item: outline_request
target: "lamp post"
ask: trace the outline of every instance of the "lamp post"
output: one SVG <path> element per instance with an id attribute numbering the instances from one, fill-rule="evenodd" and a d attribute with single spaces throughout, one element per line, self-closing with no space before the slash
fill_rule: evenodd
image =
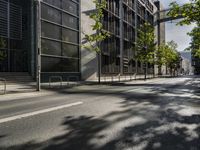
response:
<path id="1" fill-rule="evenodd" d="M 37 67 L 36 72 L 36 90 L 39 91 L 41 90 L 41 19 L 40 21 L 41 13 L 41 7 L 40 0 L 36 0 L 36 2 L 35 0 L 37 13 L 36 28 L 36 41 L 37 45 L 36 52 L 36 64 L 37 66 L 36 69 Z"/>
<path id="2" fill-rule="evenodd" d="M 147 62 L 145 61 L 143 65 L 145 66 L 143 66 L 144 70 L 145 76 L 145 81 L 147 78 Z M 144 46 L 145 54 L 146 56 L 147 54 L 146 55 L 147 52 L 147 46 Z"/>

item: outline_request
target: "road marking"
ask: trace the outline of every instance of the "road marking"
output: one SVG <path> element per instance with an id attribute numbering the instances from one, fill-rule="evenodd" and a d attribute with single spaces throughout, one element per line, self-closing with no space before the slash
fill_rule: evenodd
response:
<path id="1" fill-rule="evenodd" d="M 19 115 L 6 118 L 0 119 L 0 124 L 3 123 L 12 121 L 20 119 L 29 117 L 37 115 L 46 113 L 62 109 L 67 108 L 74 106 L 83 104 L 83 102 L 74 102 L 76 103 L 72 103 L 60 106 L 50 108 L 37 111 L 23 114 Z"/>

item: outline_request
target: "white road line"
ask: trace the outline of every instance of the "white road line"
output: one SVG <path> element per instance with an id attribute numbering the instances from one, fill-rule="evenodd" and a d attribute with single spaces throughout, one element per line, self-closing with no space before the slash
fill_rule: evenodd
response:
<path id="1" fill-rule="evenodd" d="M 19 115 L 6 118 L 0 119 L 0 124 L 3 123 L 16 120 L 19 119 L 25 118 L 37 115 L 46 113 L 62 109 L 74 106 L 83 104 L 83 102 L 74 102 L 76 103 L 72 103 L 60 106 L 50 108 L 37 111 L 23 114 Z"/>

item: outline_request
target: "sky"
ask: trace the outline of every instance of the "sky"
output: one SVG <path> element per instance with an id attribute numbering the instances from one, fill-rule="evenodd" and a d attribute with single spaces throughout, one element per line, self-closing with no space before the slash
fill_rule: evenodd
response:
<path id="1" fill-rule="evenodd" d="M 176 26 L 176 22 L 179 20 L 173 20 L 175 21 L 166 22 L 166 41 L 169 41 L 174 40 L 178 45 L 178 51 L 182 51 L 189 46 L 190 41 L 190 37 L 186 34 L 191 31 L 194 26 L 195 25 L 185 26 Z M 164 7 L 165 8 L 170 8 L 168 7 L 171 2 L 176 1 L 174 0 L 160 0 Z M 185 3 L 190 1 L 188 0 L 176 0 L 180 5 Z"/>

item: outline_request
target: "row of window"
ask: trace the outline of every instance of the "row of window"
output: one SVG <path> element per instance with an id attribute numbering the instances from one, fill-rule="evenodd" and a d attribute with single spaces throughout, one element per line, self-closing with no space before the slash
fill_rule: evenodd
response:
<path id="1" fill-rule="evenodd" d="M 102 73 L 106 74 L 107 73 L 119 73 L 120 71 L 120 58 L 111 56 L 103 55 L 102 56 Z"/>
<path id="2" fill-rule="evenodd" d="M 41 43 L 42 47 L 42 54 L 52 55 L 61 56 L 71 57 L 75 58 L 79 58 L 79 46 L 65 43 L 61 42 L 54 41 L 45 39 L 42 39 Z"/>
<path id="3" fill-rule="evenodd" d="M 125 5 L 123 5 L 123 16 L 124 20 L 134 26 L 135 26 L 135 12 L 130 9 Z"/>
<path id="4" fill-rule="evenodd" d="M 77 31 L 73 31 L 73 30 L 61 27 L 47 22 L 42 21 L 42 37 L 50 38 L 56 40 L 61 40 L 65 42 L 76 43 L 74 44 L 78 43 L 79 37 L 79 33 Z"/>
<path id="5" fill-rule="evenodd" d="M 0 36 L 5 37 L 10 37 L 12 39 L 22 39 L 22 9 L 21 7 L 11 3 L 9 3 L 5 1 L 0 1 Z M 9 13 L 9 18 L 8 16 Z M 9 29 L 9 33 L 8 31 Z"/>
<path id="6" fill-rule="evenodd" d="M 44 0 L 42 1 L 48 4 L 61 9 L 70 13 L 78 16 L 79 14 L 79 3 L 78 5 L 79 0 Z"/>
<path id="7" fill-rule="evenodd" d="M 145 19 L 145 7 L 141 4 L 138 2 L 137 7 L 137 11 L 140 16 Z"/>
<path id="8" fill-rule="evenodd" d="M 123 0 L 124 3 L 133 9 L 134 9 L 135 1 L 136 0 Z"/>
<path id="9" fill-rule="evenodd" d="M 134 8 L 135 0 L 124 0 L 122 1 L 123 7 L 123 20 L 120 20 L 114 13 L 116 9 L 115 7 L 118 6 L 115 0 L 108 0 L 108 5 L 107 9 L 110 11 L 105 11 L 104 16 L 104 22 L 103 20 L 104 29 L 107 30 L 116 35 L 117 35 L 121 32 L 119 30 L 121 29 L 123 33 L 122 37 L 123 43 L 122 41 L 123 47 L 123 69 L 124 73 L 135 73 L 136 71 L 136 63 L 134 59 L 134 55 L 133 44 L 135 42 L 135 24 L 137 18 L 137 26 L 136 28 L 139 28 L 145 21 L 145 14 L 147 11 L 147 18 L 150 23 L 153 23 L 153 17 L 143 5 L 138 2 L 138 14 L 136 19 L 135 17 L 135 13 Z M 110 38 L 106 40 L 105 40 L 102 45 L 103 53 L 104 51 L 102 58 L 102 72 L 105 73 L 119 73 L 120 71 L 120 46 L 121 48 L 120 42 L 120 38 Z M 143 71 L 144 71 L 143 66 L 139 61 L 137 64 L 139 72 L 139 73 Z M 123 27 L 121 28 L 120 27 L 120 21 L 123 21 Z M 107 12 L 112 11 L 113 13 L 108 14 L 110 13 Z M 148 68 L 151 68 L 150 64 Z"/>
<path id="10" fill-rule="evenodd" d="M 107 5 L 106 9 L 111 12 L 119 16 L 119 0 L 107 0 Z"/>
<path id="11" fill-rule="evenodd" d="M 42 65 L 41 71 L 44 72 L 79 72 L 79 61 L 76 59 L 64 58 L 60 58 L 52 57 L 42 56 L 41 63 L 42 61 L 41 67 Z"/>
<path id="12" fill-rule="evenodd" d="M 72 28 L 78 30 L 79 24 L 79 20 L 78 18 L 64 12 L 54 8 L 47 5 L 42 5 L 42 18 L 49 21 L 57 24 L 62 25 L 66 27 Z"/>
<path id="13" fill-rule="evenodd" d="M 112 57 L 110 57 L 106 55 L 102 55 L 102 73 L 107 74 L 111 74 L 109 73 L 116 74 L 120 72 L 120 58 Z M 136 68 L 139 75 L 140 74 L 144 74 L 144 72 L 143 63 L 139 62 L 137 62 L 137 69 L 136 66 L 136 61 L 132 59 L 130 59 L 124 58 L 123 61 L 123 72 L 128 74 L 132 74 L 136 72 Z M 148 63 L 147 70 L 147 71 L 149 74 L 153 74 L 154 69 L 153 64 Z"/>
<path id="14" fill-rule="evenodd" d="M 79 7 L 78 0 L 43 0 L 41 7 L 41 44 L 42 58 L 41 60 L 42 72 L 79 72 L 79 16 Z"/>
<path id="15" fill-rule="evenodd" d="M 9 49 L 10 49 L 13 50 L 11 49 L 16 50 L 21 50 L 22 48 L 22 44 L 23 44 L 22 40 L 17 40 L 5 38 L 2 38 L 2 40 L 4 47 L 0 48 L 3 49 L 8 49 L 8 40 L 9 42 Z"/>
<path id="16" fill-rule="evenodd" d="M 119 35 L 120 33 L 120 28 L 119 30 L 120 22 L 119 18 L 116 17 L 110 13 L 106 11 L 104 11 L 104 18 L 103 23 L 104 29 L 110 32 L 115 35 Z"/>
<path id="17" fill-rule="evenodd" d="M 131 26 L 128 24 L 124 23 L 123 30 L 124 30 L 123 34 L 124 32 L 124 38 L 132 42 L 136 41 L 135 40 L 135 29 Z"/>
<path id="18" fill-rule="evenodd" d="M 106 55 L 111 55 L 117 57 L 118 54 L 119 56 L 120 52 L 120 39 L 118 37 L 112 36 L 114 37 L 111 37 L 105 40 L 102 44 L 102 49 L 103 53 L 108 54 Z"/>
<path id="19" fill-rule="evenodd" d="M 146 5 L 149 9 L 152 14 L 153 12 L 153 6 L 149 0 L 147 0 Z"/>
<path id="20" fill-rule="evenodd" d="M 27 71 L 28 66 L 27 61 L 27 51 L 25 50 L 14 49 L 10 49 L 8 53 L 8 50 L 6 49 L 7 50 L 0 49 L 0 53 L 1 51 L 5 57 L 3 60 L 0 60 L 0 71 L 2 72 L 6 72 L 12 70 L 10 71 L 17 72 L 23 72 Z"/>

